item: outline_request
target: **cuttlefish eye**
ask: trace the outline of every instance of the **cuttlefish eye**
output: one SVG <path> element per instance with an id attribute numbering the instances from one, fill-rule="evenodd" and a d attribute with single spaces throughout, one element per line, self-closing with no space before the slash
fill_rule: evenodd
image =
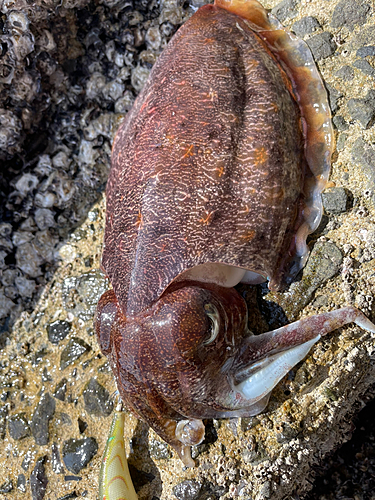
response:
<path id="1" fill-rule="evenodd" d="M 210 323 L 209 332 L 209 336 L 203 341 L 203 345 L 207 346 L 213 343 L 217 337 L 219 333 L 220 327 L 220 316 L 218 310 L 213 303 L 209 303 L 204 305 L 204 309 Z"/>

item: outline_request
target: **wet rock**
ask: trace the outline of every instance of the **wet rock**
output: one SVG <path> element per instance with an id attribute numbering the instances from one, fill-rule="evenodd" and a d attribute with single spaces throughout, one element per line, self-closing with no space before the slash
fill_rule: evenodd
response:
<path id="1" fill-rule="evenodd" d="M 349 126 L 345 120 L 343 116 L 339 115 L 335 115 L 332 120 L 334 124 L 339 131 L 344 131 L 349 129 Z"/>
<path id="2" fill-rule="evenodd" d="M 61 354 L 60 363 L 60 369 L 63 370 L 72 364 L 84 354 L 90 351 L 91 347 L 83 340 L 77 337 L 72 337 L 69 341 L 67 345 L 64 349 Z"/>
<path id="3" fill-rule="evenodd" d="M 97 304 L 101 296 L 106 290 L 108 286 L 108 282 L 105 277 L 104 274 L 99 271 L 95 271 L 82 275 L 79 277 L 72 277 L 65 280 L 62 287 L 63 298 L 66 308 L 78 317 L 84 321 L 88 321 L 94 316 Z"/>
<path id="4" fill-rule="evenodd" d="M 369 62 L 365 60 L 356 60 L 355 62 L 354 60 L 353 66 L 360 70 L 365 74 L 372 77 L 375 77 L 375 68 L 373 68 Z"/>
<path id="5" fill-rule="evenodd" d="M 67 380 L 68 379 L 64 378 L 56 385 L 54 392 L 53 391 L 53 396 L 57 399 L 61 401 L 64 401 L 66 396 L 67 386 Z"/>
<path id="6" fill-rule="evenodd" d="M 13 415 L 8 418 L 8 428 L 10 436 L 15 440 L 19 440 L 29 436 L 32 433 L 29 426 L 27 417 L 25 413 L 19 413 L 14 415 Z"/>
<path id="7" fill-rule="evenodd" d="M 17 489 L 23 493 L 25 493 L 27 484 L 25 475 L 23 474 L 19 474 L 17 478 Z"/>
<path id="8" fill-rule="evenodd" d="M 78 474 L 80 470 L 87 466 L 91 459 L 94 457 L 98 450 L 98 446 L 96 440 L 91 437 L 80 439 L 71 439 L 64 441 L 63 445 L 62 454 L 64 463 L 68 470 L 75 474 Z"/>
<path id="9" fill-rule="evenodd" d="M 366 2 L 362 0 L 341 0 L 336 6 L 333 13 L 332 17 L 331 26 L 334 28 L 340 28 L 345 26 L 351 31 L 354 29 L 355 25 L 362 25 L 366 22 L 367 16 L 370 10 L 370 5 Z"/>
<path id="10" fill-rule="evenodd" d="M 194 480 L 185 480 L 177 485 L 173 488 L 173 492 L 175 496 L 178 500 L 198 500 L 202 487 L 201 483 Z"/>
<path id="11" fill-rule="evenodd" d="M 332 33 L 327 32 L 323 32 L 313 36 L 306 41 L 313 55 L 315 60 L 318 61 L 326 58 L 330 56 L 335 52 L 337 47 L 336 43 L 333 39 Z"/>
<path id="12" fill-rule="evenodd" d="M 110 415 L 113 409 L 113 402 L 109 400 L 109 393 L 95 378 L 91 378 L 84 388 L 83 394 L 86 411 L 91 414 L 97 416 L 106 416 Z"/>
<path id="13" fill-rule="evenodd" d="M 47 328 L 48 338 L 51 343 L 57 345 L 61 341 L 67 336 L 71 329 L 71 323 L 62 320 L 58 320 L 50 324 L 49 324 Z"/>
<path id="14" fill-rule="evenodd" d="M 14 282 L 17 288 L 18 292 L 21 297 L 27 298 L 31 298 L 36 290 L 36 286 L 35 281 L 27 279 L 25 276 L 21 275 L 17 276 L 16 275 Z"/>
<path id="15" fill-rule="evenodd" d="M 30 192 L 34 190 L 37 186 L 39 182 L 38 178 L 34 175 L 30 173 L 26 173 L 16 182 L 15 187 L 20 194 L 24 197 Z"/>
<path id="16" fill-rule="evenodd" d="M 41 275 L 42 271 L 40 267 L 44 262 L 42 258 L 39 254 L 34 245 L 33 242 L 30 242 L 19 245 L 17 249 L 16 254 L 17 267 L 23 271 L 26 274 L 34 278 Z"/>
<path id="17" fill-rule="evenodd" d="M 54 217 L 54 213 L 49 209 L 45 208 L 37 208 L 34 213 L 34 219 L 36 224 L 39 229 L 39 230 L 43 231 L 47 229 L 48 228 L 53 227 L 56 225 Z"/>
<path id="18" fill-rule="evenodd" d="M 328 92 L 328 94 L 329 102 L 332 113 L 336 113 L 339 107 L 338 104 L 339 101 L 342 96 L 342 93 L 340 92 L 335 88 L 328 84 L 326 84 L 326 88 Z"/>
<path id="19" fill-rule="evenodd" d="M 264 307 L 270 317 L 277 318 L 277 310 L 274 309 L 273 297 L 277 296 L 276 300 L 279 305 L 278 307 L 283 309 L 287 315 L 289 322 L 294 321 L 303 307 L 308 304 L 317 288 L 337 274 L 340 268 L 342 261 L 342 253 L 334 243 L 330 242 L 317 242 L 313 248 L 303 272 L 302 279 L 291 284 L 288 294 L 279 294 L 269 293 L 265 298 Z M 278 326 L 271 323 L 270 327 L 275 328 Z"/>
<path id="20" fill-rule="evenodd" d="M 369 46 L 361 47 L 357 50 L 356 55 L 359 57 L 364 58 L 370 56 L 375 56 L 375 46 L 371 45 Z"/>
<path id="21" fill-rule="evenodd" d="M 22 122 L 12 111 L 0 108 L 0 149 L 9 154 L 14 154 L 19 148 L 20 141 L 22 128 Z"/>
<path id="22" fill-rule="evenodd" d="M 321 27 L 319 23 L 315 17 L 310 16 L 306 16 L 301 19 L 293 24 L 291 29 L 297 36 L 302 38 L 302 37 L 315 31 Z"/>
<path id="23" fill-rule="evenodd" d="M 367 94 L 365 98 L 361 99 L 350 99 L 347 104 L 349 112 L 352 118 L 360 123 L 364 129 L 368 128 L 374 123 L 375 119 L 375 90 L 370 90 Z"/>
<path id="24" fill-rule="evenodd" d="M 30 485 L 32 496 L 32 500 L 42 500 L 45 495 L 48 482 L 48 479 L 45 472 L 45 468 L 44 464 L 46 457 L 39 458 L 30 476 Z"/>
<path id="25" fill-rule="evenodd" d="M 55 412 L 55 400 L 46 392 L 41 398 L 35 411 L 32 418 L 31 427 L 32 434 L 35 440 L 36 444 L 42 446 L 48 444 L 49 440 L 49 422 L 52 418 Z"/>
<path id="26" fill-rule="evenodd" d="M 334 74 L 345 81 L 351 81 L 354 77 L 354 71 L 352 67 L 347 65 L 342 67 Z"/>
<path id="27" fill-rule="evenodd" d="M 162 442 L 158 440 L 152 438 L 149 442 L 149 448 L 150 456 L 155 459 L 159 460 L 160 459 L 167 459 L 172 457 L 172 454 L 168 446 L 164 441 Z"/>
<path id="28" fill-rule="evenodd" d="M 131 77 L 131 81 L 132 85 L 137 92 L 141 91 L 148 78 L 150 71 L 149 69 L 140 65 L 136 65 L 138 66 L 132 71 Z"/>
<path id="29" fill-rule="evenodd" d="M 4 292 L 0 289 L 0 319 L 3 318 L 7 317 L 10 313 L 13 307 L 15 307 L 15 306 L 14 302 L 5 296 Z"/>
<path id="30" fill-rule="evenodd" d="M 0 493 L 3 494 L 10 493 L 13 489 L 13 483 L 11 479 L 9 479 L 0 485 Z"/>
<path id="31" fill-rule="evenodd" d="M 338 214 L 342 213 L 346 211 L 348 206 L 348 197 L 347 193 L 345 189 L 341 187 L 337 187 L 333 188 L 326 189 L 322 194 L 322 200 L 324 208 L 326 212 L 334 214 Z"/>
<path id="32" fill-rule="evenodd" d="M 272 14 L 276 16 L 281 23 L 282 23 L 287 19 L 296 17 L 297 13 L 297 7 L 298 3 L 297 0 L 283 0 L 271 10 Z"/>

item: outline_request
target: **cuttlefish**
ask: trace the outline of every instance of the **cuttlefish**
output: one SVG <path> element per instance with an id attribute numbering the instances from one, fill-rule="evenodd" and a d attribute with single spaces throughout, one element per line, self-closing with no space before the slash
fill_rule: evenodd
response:
<path id="1" fill-rule="evenodd" d="M 255 415 L 264 410 L 274 387 L 293 366 L 303 359 L 321 336 L 351 321 L 375 333 L 375 326 L 357 309 L 349 307 L 310 317 L 260 335 L 251 335 L 248 324 L 248 310 L 244 299 L 233 287 L 239 283 L 259 283 L 268 280 L 270 290 L 284 290 L 304 265 L 308 254 L 306 237 L 318 227 L 322 213 L 321 193 L 328 179 L 333 142 L 330 114 L 325 89 L 306 44 L 287 31 L 255 0 L 215 0 L 215 4 L 202 6 L 175 34 L 156 62 L 143 89 L 116 135 L 107 190 L 107 211 L 102 266 L 114 288 L 101 297 L 97 308 L 96 329 L 102 351 L 109 359 L 121 398 L 127 407 L 147 423 L 175 449 L 186 465 L 194 465 L 189 448 L 204 439 L 203 419 Z"/>

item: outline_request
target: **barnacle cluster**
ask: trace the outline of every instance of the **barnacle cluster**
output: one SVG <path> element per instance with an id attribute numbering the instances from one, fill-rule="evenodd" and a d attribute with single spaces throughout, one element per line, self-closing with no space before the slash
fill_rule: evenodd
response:
<path id="1" fill-rule="evenodd" d="M 119 124 L 133 104 L 136 95 L 142 87 L 157 56 L 190 11 L 185 11 L 176 0 L 103 0 L 99 3 L 86 0 L 37 0 L 31 4 L 25 0 L 0 0 L 0 160 L 2 164 L 0 175 L 0 195 L 3 202 L 0 207 L 0 333 L 7 330 L 12 322 L 25 307 L 30 307 L 52 273 L 59 257 L 59 248 L 67 234 L 86 217 L 88 210 L 101 194 L 107 178 L 112 139 Z"/>

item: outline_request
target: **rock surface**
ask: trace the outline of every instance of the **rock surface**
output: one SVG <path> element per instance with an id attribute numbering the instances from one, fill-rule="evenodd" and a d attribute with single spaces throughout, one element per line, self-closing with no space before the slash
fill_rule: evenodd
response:
<path id="1" fill-rule="evenodd" d="M 178 1 L 82 0 L 34 2 L 1 0 L 3 56 L 0 61 L 0 158 L 4 167 L 0 173 L 0 309 L 0 441 L 0 495 L 8 500 L 23 498 L 96 498 L 100 463 L 110 423 L 112 405 L 108 395 L 115 391 L 114 380 L 97 344 L 92 324 L 96 301 L 108 284 L 99 269 L 104 223 L 104 200 L 98 201 L 108 174 L 111 142 L 116 129 L 135 99 L 160 51 L 192 10 Z M 369 400 L 375 383 L 374 338 L 352 325 L 320 341 L 310 355 L 275 389 L 266 412 L 254 418 L 213 421 L 207 425 L 206 441 L 193 450 L 198 467 L 188 471 L 165 444 L 141 422 L 128 414 L 125 439 L 134 483 L 141 500 L 198 499 L 205 500 L 302 498 L 311 488 L 316 466 L 354 431 L 351 418 Z M 256 333 L 291 319 L 353 303 L 374 319 L 375 267 L 375 212 L 373 87 L 374 77 L 375 17 L 373 3 L 365 0 L 267 1 L 263 3 L 315 47 L 320 70 L 328 86 L 334 108 L 338 147 L 334 157 L 328 199 L 334 206 L 310 241 L 315 250 L 302 278 L 284 294 L 268 294 L 265 286 L 247 294 L 249 303 L 257 303 L 263 315 L 253 309 Z M 336 484 L 341 496 L 368 500 L 373 489 L 365 473 L 375 466 L 368 447 L 362 446 L 357 459 L 361 464 L 352 489 Z M 326 483 L 309 496 L 310 500 L 340 498 Z M 195 0 L 192 4 L 195 8 L 206 2 Z M 332 193 L 341 194 L 340 200 L 332 200 Z"/>

